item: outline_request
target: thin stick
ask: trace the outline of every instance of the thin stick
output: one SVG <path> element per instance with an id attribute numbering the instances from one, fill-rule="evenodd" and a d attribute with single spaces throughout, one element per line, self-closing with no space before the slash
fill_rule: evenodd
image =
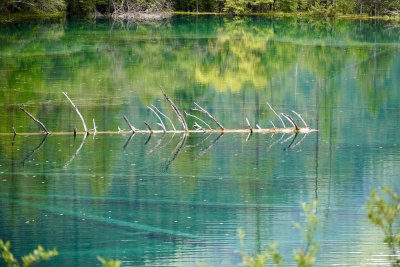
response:
<path id="1" fill-rule="evenodd" d="M 194 118 L 200 121 L 206 125 L 210 130 L 212 129 L 210 125 L 200 118 L 185 111 L 184 111 L 186 115 Z"/>
<path id="2" fill-rule="evenodd" d="M 124 114 L 123 117 L 125 121 L 131 130 L 133 134 L 134 133 L 138 130 L 130 123 L 130 122 L 126 116 Z"/>
<path id="3" fill-rule="evenodd" d="M 176 114 L 183 127 L 185 131 L 188 131 L 188 129 L 186 121 L 184 117 L 179 109 L 171 99 L 166 95 L 164 91 L 162 91 L 163 94 L 165 98 L 170 105 L 173 110 Z"/>
<path id="4" fill-rule="evenodd" d="M 298 116 L 305 126 L 307 129 L 308 127 L 305 121 L 300 114 L 299 115 L 296 111 L 292 110 L 293 113 Z"/>
<path id="5" fill-rule="evenodd" d="M 250 130 L 250 134 L 254 133 L 253 132 L 253 130 L 247 117 L 246 118 L 247 126 L 248 126 Z M 248 137 L 246 140 L 247 142 Z"/>
<path id="6" fill-rule="evenodd" d="M 294 127 L 296 130 L 297 132 L 299 129 L 297 125 L 293 119 L 292 120 L 291 116 L 283 113 L 280 114 L 285 117 Z"/>
<path id="7" fill-rule="evenodd" d="M 215 122 L 221 129 L 222 130 L 224 130 L 224 128 L 221 123 L 217 120 L 215 116 L 211 115 L 208 111 L 203 108 L 198 104 L 195 101 L 194 103 L 197 109 L 193 109 L 196 110 L 197 110 L 205 114 Z"/>
<path id="8" fill-rule="evenodd" d="M 276 128 L 276 127 L 272 121 L 270 119 L 270 122 L 272 125 L 275 130 Z"/>
<path id="9" fill-rule="evenodd" d="M 166 115 L 159 110 L 156 106 L 152 105 L 151 105 L 153 108 L 165 118 L 169 121 L 172 126 L 173 130 L 176 131 L 176 129 L 171 119 Z"/>
<path id="10" fill-rule="evenodd" d="M 280 120 L 284 128 L 286 128 L 286 127 L 283 120 L 276 112 L 267 101 L 267 104 L 269 107 L 273 112 Z"/>
<path id="11" fill-rule="evenodd" d="M 166 128 L 162 120 L 156 111 L 151 107 L 147 106 L 148 110 L 149 109 L 156 115 L 160 122 L 158 125 L 160 125 L 162 128 L 164 132 L 166 132 Z"/>
<path id="12" fill-rule="evenodd" d="M 201 130 L 205 131 L 205 129 L 196 122 L 195 123 L 193 126 L 194 129 L 197 130 Z"/>
<path id="13" fill-rule="evenodd" d="M 149 124 L 145 121 L 144 122 L 144 123 L 147 127 L 151 135 L 153 132 L 153 131 Z"/>
<path id="14" fill-rule="evenodd" d="M 67 94 L 66 92 L 62 92 L 64 95 L 70 102 L 74 108 L 76 112 L 80 118 L 82 122 L 84 129 L 87 135 L 88 133 L 89 135 L 89 132 L 87 128 L 83 117 L 81 113 L 80 113 L 78 108 Z"/>
<path id="15" fill-rule="evenodd" d="M 26 114 L 33 120 L 38 124 L 40 125 L 42 129 L 47 133 L 45 134 L 49 134 L 49 132 L 42 122 L 41 122 L 37 119 L 30 113 L 26 110 L 24 105 L 20 106 L 20 109 Z M 14 132 L 15 134 L 15 130 L 14 128 Z"/>
<path id="16" fill-rule="evenodd" d="M 95 119 L 93 117 L 93 123 L 94 129 L 93 127 L 94 134 L 95 136 L 97 132 L 97 128 L 95 123 Z"/>
<path id="17" fill-rule="evenodd" d="M 12 127 L 14 135 L 15 137 L 17 134 L 16 130 L 14 126 L 14 124 Z"/>

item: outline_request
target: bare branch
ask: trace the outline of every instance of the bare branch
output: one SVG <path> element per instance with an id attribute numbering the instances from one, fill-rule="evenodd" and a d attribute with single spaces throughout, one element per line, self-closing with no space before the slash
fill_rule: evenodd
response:
<path id="1" fill-rule="evenodd" d="M 165 118 L 169 121 L 172 126 L 173 130 L 176 131 L 176 129 L 171 119 L 166 115 L 159 110 L 156 106 L 152 105 L 151 105 L 153 108 Z"/>
<path id="2" fill-rule="evenodd" d="M 21 104 L 20 109 L 26 114 L 33 120 L 38 124 L 39 124 L 42 129 L 47 133 L 45 134 L 49 134 L 49 132 L 42 122 L 41 122 L 30 113 L 26 110 L 24 105 L 22 105 Z M 15 132 L 15 127 L 14 129 L 14 134 Z"/>
<path id="3" fill-rule="evenodd" d="M 254 133 L 253 132 L 253 130 L 247 117 L 246 118 L 247 125 L 250 130 L 250 134 Z M 247 141 L 249 138 L 249 137 L 245 140 Z"/>
<path id="4" fill-rule="evenodd" d="M 161 118 L 155 110 L 151 107 L 147 106 L 147 108 L 151 110 L 157 117 L 159 119 L 160 123 L 157 124 L 160 125 L 162 128 L 164 132 L 166 132 L 166 128 Z"/>
<path id="5" fill-rule="evenodd" d="M 94 126 L 93 131 L 94 131 L 93 133 L 95 136 L 97 132 L 97 128 L 95 123 L 95 119 L 93 117 L 93 128 Z"/>
<path id="6" fill-rule="evenodd" d="M 184 130 L 187 131 L 188 131 L 188 129 L 186 121 L 184 117 L 179 109 L 171 99 L 166 95 L 164 91 L 162 91 L 163 94 L 165 98 L 170 105 L 173 110 L 176 114 L 183 127 Z"/>
<path id="7" fill-rule="evenodd" d="M 200 121 L 206 125 L 210 130 L 212 129 L 210 125 L 200 118 L 185 111 L 184 111 L 186 115 L 194 118 Z"/>
<path id="8" fill-rule="evenodd" d="M 273 112 L 280 120 L 284 128 L 286 128 L 286 127 L 283 120 L 276 112 L 267 101 L 267 104 L 269 107 Z"/>
<path id="9" fill-rule="evenodd" d="M 15 137 L 17 134 L 16 130 L 13 124 L 12 129 Z"/>
<path id="10" fill-rule="evenodd" d="M 125 121 L 131 130 L 133 134 L 134 133 L 138 130 L 130 123 L 130 122 L 126 116 L 124 114 L 123 117 Z"/>
<path id="11" fill-rule="evenodd" d="M 78 108 L 67 94 L 66 92 L 62 92 L 66 98 L 70 101 L 71 105 L 73 106 L 76 112 L 80 118 L 82 122 L 84 129 L 87 135 L 88 133 L 89 135 L 89 132 L 87 128 L 83 117 L 81 113 L 80 113 Z"/>
<path id="12" fill-rule="evenodd" d="M 299 115 L 296 111 L 292 110 L 293 113 L 299 117 L 303 124 L 304 124 L 306 128 L 308 128 L 307 124 L 300 114 Z"/>
<path id="13" fill-rule="evenodd" d="M 210 118 L 222 129 L 220 130 L 224 130 L 224 128 L 221 123 L 217 120 L 215 116 L 211 115 L 208 111 L 201 107 L 198 103 L 194 102 L 194 103 L 196 107 L 196 109 L 193 109 L 199 111 L 205 114 Z"/>
<path id="14" fill-rule="evenodd" d="M 296 130 L 297 132 L 299 129 L 297 125 L 293 119 L 292 119 L 290 115 L 282 113 L 280 114 L 285 117 L 293 126 Z"/>

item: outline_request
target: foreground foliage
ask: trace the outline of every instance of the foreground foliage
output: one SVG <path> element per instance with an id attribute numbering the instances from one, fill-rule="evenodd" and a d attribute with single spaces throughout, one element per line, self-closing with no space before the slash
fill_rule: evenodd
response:
<path id="1" fill-rule="evenodd" d="M 384 234 L 384 241 L 391 250 L 392 252 L 392 259 L 395 265 L 396 266 L 400 266 L 400 262 L 397 253 L 400 247 L 400 196 L 396 193 L 389 187 L 384 187 L 378 194 L 376 190 L 372 190 L 370 199 L 367 204 L 368 218 L 370 222 L 382 230 Z"/>
<path id="2" fill-rule="evenodd" d="M 20 263 L 14 256 L 10 249 L 10 243 L 8 240 L 5 244 L 2 239 L 1 241 L 0 239 L 0 248 L 2 252 L 1 256 L 8 267 L 21 267 L 19 266 L 28 267 L 43 261 L 47 261 L 54 257 L 58 255 L 58 252 L 56 248 L 54 248 L 51 250 L 46 250 L 41 246 L 40 245 L 32 252 L 27 255 L 21 257 L 21 259 L 22 265 Z"/>
<path id="3" fill-rule="evenodd" d="M 381 229 L 384 234 L 384 241 L 393 253 L 390 256 L 393 266 L 400 267 L 400 261 L 397 254 L 400 248 L 400 196 L 389 187 L 385 187 L 380 191 L 372 190 L 370 198 L 367 204 L 367 208 L 368 218 L 371 223 Z M 316 212 L 317 208 L 315 200 L 311 205 L 303 204 L 302 207 L 306 220 L 304 225 L 295 222 L 295 226 L 300 232 L 305 239 L 305 244 L 299 249 L 294 251 L 294 259 L 298 267 L 310 267 L 314 266 L 319 249 L 319 245 L 315 240 L 315 234 L 318 228 L 318 216 Z M 25 256 L 21 257 L 22 266 L 14 256 L 10 249 L 10 241 L 4 242 L 0 240 L 1 257 L 5 262 L 7 267 L 29 267 L 40 262 L 49 260 L 58 255 L 58 249 L 46 250 L 40 245 L 32 252 Z M 279 252 L 277 243 L 272 243 L 261 253 L 252 256 L 248 254 L 244 248 L 244 242 L 245 234 L 243 230 L 239 229 L 238 234 L 240 240 L 242 261 L 241 266 L 252 267 L 261 267 L 266 266 L 271 262 L 277 266 L 284 266 L 284 260 L 282 256 Z M 103 267 L 120 267 L 122 262 L 118 260 L 106 260 L 101 257 L 96 257 Z"/>
<path id="4" fill-rule="evenodd" d="M 319 244 L 315 240 L 315 236 L 318 226 L 318 216 L 316 213 L 317 204 L 315 200 L 312 204 L 307 204 L 303 203 L 302 207 L 306 220 L 303 226 L 302 224 L 296 222 L 294 226 L 298 229 L 305 239 L 305 244 L 299 249 L 294 251 L 294 259 L 298 267 L 312 267 L 316 260 L 316 255 L 319 250 Z M 279 252 L 277 243 L 271 243 L 265 251 L 254 256 L 250 256 L 244 250 L 243 240 L 245 235 L 243 230 L 239 229 L 238 232 L 242 251 L 241 255 L 242 257 L 242 266 L 251 267 L 261 267 L 266 266 L 270 261 L 277 266 L 284 266 L 284 261 L 282 256 Z"/>
<path id="5" fill-rule="evenodd" d="M 40 245 L 32 252 L 27 255 L 21 257 L 21 261 L 18 261 L 14 256 L 10 249 L 11 243 L 8 241 L 4 243 L 3 240 L 0 240 L 0 245 L 1 257 L 5 262 L 7 267 L 30 267 L 41 262 L 50 260 L 52 258 L 58 255 L 58 252 L 56 248 L 50 250 L 46 250 Z M 106 260 L 101 257 L 97 257 L 97 258 L 103 267 L 120 267 L 122 262 L 118 260 Z"/>

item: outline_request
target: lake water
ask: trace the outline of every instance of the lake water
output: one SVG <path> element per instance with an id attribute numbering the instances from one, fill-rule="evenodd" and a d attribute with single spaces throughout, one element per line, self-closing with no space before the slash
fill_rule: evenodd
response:
<path id="1" fill-rule="evenodd" d="M 244 245 L 249 253 L 257 253 L 276 240 L 288 266 L 294 266 L 293 251 L 305 243 L 292 222 L 304 222 L 300 203 L 318 201 L 319 228 L 315 240 L 321 245 L 315 266 L 388 266 L 388 250 L 383 242 L 383 234 L 368 222 L 365 206 L 372 189 L 387 185 L 399 190 L 400 156 L 398 133 L 400 128 L 400 28 L 388 22 L 364 21 L 327 21 L 292 19 L 201 17 L 178 16 L 162 23 L 132 24 L 105 21 L 28 23 L 0 26 L 0 133 L 12 133 L 12 125 L 19 133 L 40 132 L 39 127 L 18 108 L 20 104 L 42 121 L 51 132 L 72 132 L 75 127 L 82 131 L 80 120 L 61 92 L 66 91 L 76 103 L 90 128 L 94 118 L 98 131 L 115 131 L 128 128 L 121 116 L 126 115 L 136 128 L 145 129 L 144 120 L 157 129 L 157 119 L 145 106 L 152 104 L 171 117 L 172 113 L 162 96 L 161 88 L 184 110 L 190 110 L 196 101 L 219 118 L 226 128 L 247 128 L 246 117 L 251 124 L 270 128 L 281 123 L 268 107 L 267 101 L 279 112 L 299 111 L 309 126 L 320 131 L 303 136 L 259 134 L 191 135 L 185 137 L 179 134 L 129 135 L 90 135 L 81 146 L 82 135 L 50 136 L 0 135 L 0 239 L 12 241 L 12 250 L 19 257 L 41 244 L 47 248 L 57 247 L 61 254 L 42 266 L 99 266 L 96 256 L 121 259 L 125 266 L 232 266 L 241 262 L 237 228 L 245 231 Z M 179 128 L 179 122 L 174 118 L 175 127 Z"/>

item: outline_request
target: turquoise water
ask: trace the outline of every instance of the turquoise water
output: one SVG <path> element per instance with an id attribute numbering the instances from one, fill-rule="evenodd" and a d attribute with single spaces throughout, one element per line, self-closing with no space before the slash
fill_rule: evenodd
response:
<path id="1" fill-rule="evenodd" d="M 71 132 L 75 127 L 83 131 L 79 118 L 60 92 L 66 91 L 76 102 L 91 129 L 94 118 L 99 131 L 127 129 L 122 116 L 127 115 L 136 128 L 145 129 L 144 120 L 156 128 L 157 118 L 145 108 L 152 103 L 172 118 L 168 105 L 162 98 L 161 87 L 182 109 L 189 110 L 197 102 L 215 114 L 227 128 L 246 128 L 246 119 L 263 127 L 272 127 L 270 121 L 279 126 L 279 121 L 268 108 L 267 101 L 279 112 L 298 111 L 316 132 L 302 136 L 257 134 L 192 135 L 144 135 L 90 135 L 81 146 L 82 136 L 24 136 L 0 135 L 0 238 L 11 241 L 16 255 L 23 255 L 40 244 L 48 248 L 57 247 L 61 254 L 43 266 L 97 266 L 96 256 L 121 259 L 124 266 L 232 266 L 241 262 L 237 229 L 242 228 L 246 233 L 244 244 L 249 253 L 261 252 L 270 242 L 277 241 L 288 266 L 293 266 L 293 250 L 301 247 L 303 239 L 292 222 L 304 222 L 300 203 L 317 200 L 320 223 L 316 239 L 321 245 L 315 266 L 389 266 L 388 250 L 382 242 L 383 235 L 368 222 L 365 208 L 371 189 L 386 185 L 399 189 L 400 156 L 398 139 L 400 107 L 400 29 L 388 22 L 360 21 L 320 21 L 255 18 L 191 17 L 179 16 L 162 23 L 122 24 L 105 21 L 89 22 L 30 23 L 0 26 L 0 133 L 12 133 L 12 125 L 19 132 L 39 132 L 38 126 L 17 108 L 22 103 L 53 132 Z"/>

